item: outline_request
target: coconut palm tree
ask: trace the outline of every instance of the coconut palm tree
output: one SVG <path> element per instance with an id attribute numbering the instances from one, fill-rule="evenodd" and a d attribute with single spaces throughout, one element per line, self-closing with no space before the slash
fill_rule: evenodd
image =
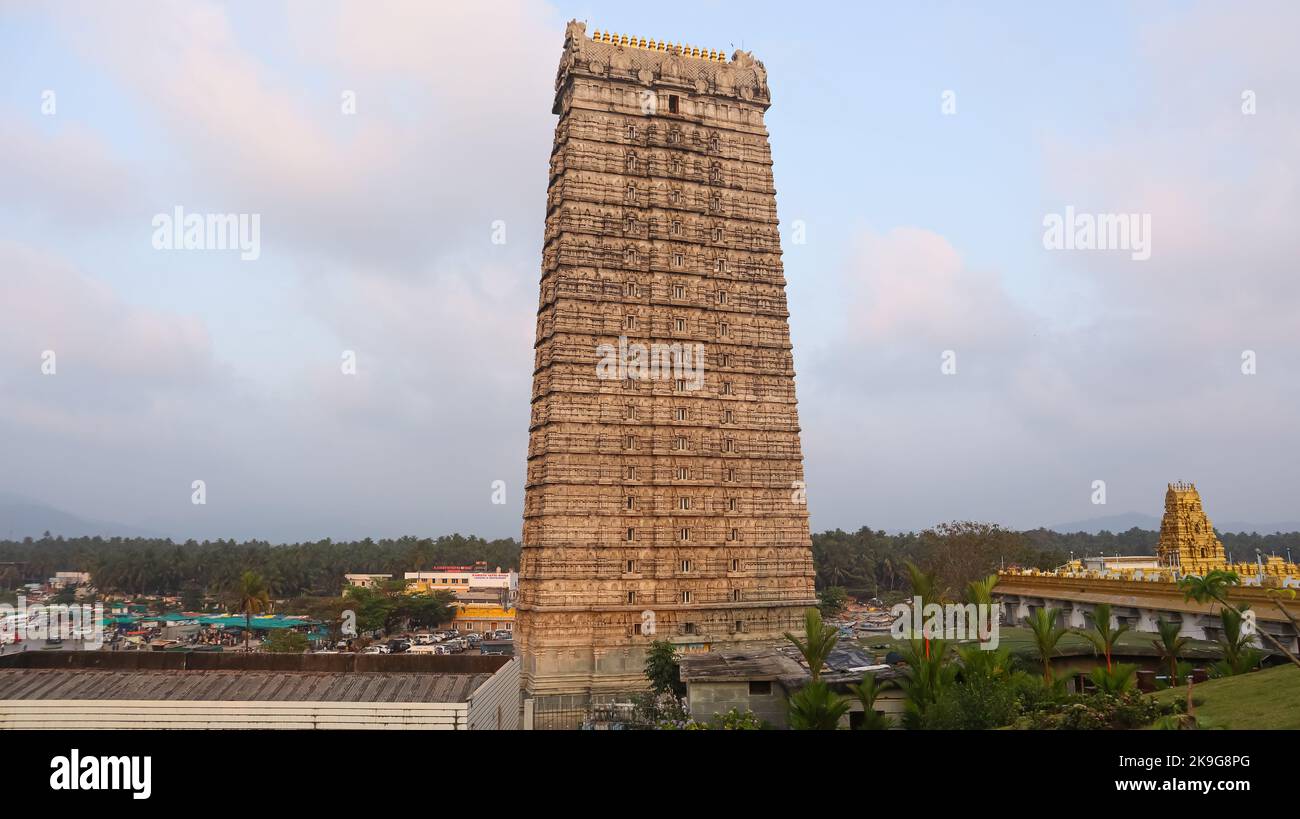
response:
<path id="1" fill-rule="evenodd" d="M 819 680 L 810 682 L 788 699 L 788 724 L 794 730 L 835 730 L 850 707 L 849 701 L 831 691 L 827 685 Z"/>
<path id="2" fill-rule="evenodd" d="M 802 641 L 790 632 L 785 632 L 783 636 L 796 647 L 809 667 L 812 683 L 820 682 L 821 669 L 838 642 L 839 634 L 838 628 L 823 623 L 820 611 L 816 608 L 808 608 L 805 613 L 805 635 Z"/>
<path id="3" fill-rule="evenodd" d="M 270 608 L 270 600 L 265 581 L 260 575 L 250 570 L 246 570 L 242 573 L 237 591 L 238 599 L 238 609 L 244 613 L 246 619 L 245 638 L 245 651 L 250 650 L 249 643 L 251 632 L 251 615 L 263 613 Z"/>
<path id="4" fill-rule="evenodd" d="M 1105 658 L 1107 671 L 1113 670 L 1112 656 L 1113 648 L 1119 637 L 1131 627 L 1127 625 L 1112 626 L 1112 609 L 1108 603 L 1100 603 L 1095 606 L 1093 614 L 1093 631 L 1084 631 L 1076 632 L 1092 643 L 1095 649 L 1103 653 Z"/>
<path id="5" fill-rule="evenodd" d="M 891 719 L 875 710 L 875 702 L 879 694 L 880 689 L 876 682 L 874 675 L 868 673 L 864 675 L 862 682 L 856 685 L 852 685 L 848 688 L 863 706 L 863 719 L 858 730 L 885 730 L 891 727 Z"/>
<path id="6" fill-rule="evenodd" d="M 1190 641 L 1188 637 L 1180 636 L 1181 624 L 1168 622 L 1161 618 L 1156 621 L 1159 640 L 1152 640 L 1152 644 L 1162 662 L 1168 664 L 1169 672 L 1170 686 L 1177 686 L 1179 682 L 1179 658 Z"/>
<path id="7" fill-rule="evenodd" d="M 1221 615 L 1223 634 L 1219 641 L 1224 657 L 1213 665 L 1215 670 L 1220 676 L 1233 676 L 1246 673 L 1255 669 L 1262 659 L 1263 654 L 1252 646 L 1254 639 L 1252 635 L 1243 633 L 1242 624 L 1247 607 L 1243 607 L 1241 613 L 1228 609 L 1223 609 Z"/>
<path id="8" fill-rule="evenodd" d="M 1039 608 L 1028 617 L 1026 622 L 1032 633 L 1035 649 L 1043 666 L 1044 683 L 1050 687 L 1053 681 L 1050 660 L 1055 653 L 1058 642 L 1069 630 L 1062 626 L 1057 625 L 1059 610 L 1055 608 Z"/>
<path id="9" fill-rule="evenodd" d="M 944 690 L 954 682 L 958 673 L 957 664 L 946 661 L 950 643 L 943 640 L 934 640 L 923 646 L 920 641 L 912 640 L 902 648 L 906 666 L 903 675 L 896 682 L 905 695 L 903 726 L 910 729 L 920 727 L 925 713 L 939 698 Z"/>
<path id="10" fill-rule="evenodd" d="M 1242 612 L 1227 601 L 1228 589 L 1240 583 L 1237 573 L 1213 569 L 1204 576 L 1185 576 L 1179 582 L 1179 588 L 1183 591 L 1185 599 L 1194 599 L 1199 602 L 1205 603 L 1212 600 L 1219 603 L 1222 609 L 1220 615 L 1222 620 L 1224 612 L 1230 610 L 1240 617 Z M 1257 633 L 1267 640 L 1281 653 L 1296 666 L 1300 668 L 1300 660 L 1279 641 L 1265 629 L 1260 628 Z"/>
<path id="11" fill-rule="evenodd" d="M 1112 668 L 1096 668 L 1091 671 L 1090 677 L 1094 685 L 1103 693 L 1114 695 L 1120 694 L 1132 688 L 1135 682 L 1134 677 L 1136 670 L 1136 664 L 1115 664 Z"/>
<path id="12" fill-rule="evenodd" d="M 918 598 L 922 605 L 941 602 L 944 594 L 938 583 L 936 572 L 932 571 L 927 572 L 922 570 L 918 565 L 909 560 L 905 564 L 914 598 Z M 929 637 L 924 637 L 923 643 L 926 656 L 929 657 L 931 649 L 931 641 Z"/>
<path id="13" fill-rule="evenodd" d="M 965 594 L 966 602 L 981 605 L 989 605 L 993 604 L 992 591 L 1000 579 L 997 574 L 991 574 L 984 578 L 968 582 Z"/>

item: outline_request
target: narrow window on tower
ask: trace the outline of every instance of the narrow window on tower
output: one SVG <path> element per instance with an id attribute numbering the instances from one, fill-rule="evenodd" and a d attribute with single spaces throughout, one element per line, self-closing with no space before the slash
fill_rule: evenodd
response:
<path id="1" fill-rule="evenodd" d="M 715 135 L 710 139 L 710 144 L 711 150 L 716 152 L 720 150 L 720 138 Z"/>
<path id="2" fill-rule="evenodd" d="M 687 559 L 683 559 L 680 563 L 680 571 L 683 573 L 687 573 L 691 572 L 692 568 L 692 564 L 691 560 Z M 685 528 L 682 532 L 686 532 Z M 683 537 L 684 541 L 687 538 Z"/>
<path id="3" fill-rule="evenodd" d="M 635 154 L 628 154 L 626 161 L 626 168 L 628 173 L 636 173 L 637 169 L 637 158 Z"/>
<path id="4" fill-rule="evenodd" d="M 636 294 L 636 286 L 634 282 L 626 282 L 624 286 L 624 296 L 630 298 L 635 298 Z"/>
<path id="5" fill-rule="evenodd" d="M 712 236 L 714 242 L 722 242 L 723 238 L 723 228 L 716 226 L 712 230 Z"/>
<path id="6" fill-rule="evenodd" d="M 675 383 L 675 390 L 679 392 L 685 392 L 687 388 L 687 383 L 685 379 L 677 379 Z"/>
<path id="7" fill-rule="evenodd" d="M 741 562 L 739 559 L 733 558 L 731 562 L 731 570 L 734 572 L 740 572 Z"/>
<path id="8" fill-rule="evenodd" d="M 675 448 L 680 451 L 687 450 L 687 439 L 679 435 L 676 439 Z"/>
<path id="9" fill-rule="evenodd" d="M 742 598 L 742 593 L 740 589 L 734 589 L 732 593 L 732 602 L 740 602 Z"/>
<path id="10" fill-rule="evenodd" d="M 679 532 L 679 537 L 680 541 L 685 542 L 690 540 L 690 529 L 687 527 L 682 527 Z"/>
<path id="11" fill-rule="evenodd" d="M 688 511 L 691 507 L 691 499 L 688 497 L 680 497 L 679 500 L 679 509 L 683 511 Z"/>
<path id="12" fill-rule="evenodd" d="M 685 286 L 680 284 L 675 284 L 673 287 L 673 299 L 685 299 Z"/>
<path id="13" fill-rule="evenodd" d="M 688 604 L 692 602 L 692 592 L 689 590 L 683 590 L 680 595 L 681 603 Z M 685 624 L 686 633 L 690 634 L 694 633 L 694 624 L 692 623 Z"/>
<path id="14" fill-rule="evenodd" d="M 725 322 L 721 322 L 719 326 L 719 331 L 720 337 L 724 337 L 728 336 L 729 332 L 729 325 Z"/>
<path id="15" fill-rule="evenodd" d="M 738 499 L 733 497 L 728 499 L 728 511 L 734 512 L 738 510 Z M 629 502 L 632 500 L 629 498 Z"/>
<path id="16" fill-rule="evenodd" d="M 724 424 L 729 424 L 733 423 L 733 412 L 730 410 L 725 410 L 723 420 Z"/>
<path id="17" fill-rule="evenodd" d="M 636 591 L 628 591 L 626 597 L 626 601 L 628 605 L 636 605 Z"/>
<path id="18" fill-rule="evenodd" d="M 717 300 L 719 305 L 727 305 L 727 295 L 726 291 L 720 290 L 717 294 Z"/>
<path id="19" fill-rule="evenodd" d="M 625 318 L 625 329 L 630 330 L 636 329 L 636 316 L 632 315 L 627 315 Z"/>
<path id="20" fill-rule="evenodd" d="M 635 501 L 633 496 L 626 496 L 626 509 L 630 511 L 634 510 L 635 506 Z"/>
<path id="21" fill-rule="evenodd" d="M 670 230 L 672 236 L 680 236 L 682 232 L 682 223 L 678 220 L 672 220 Z"/>
<path id="22" fill-rule="evenodd" d="M 716 163 L 710 167 L 709 178 L 710 182 L 715 183 L 721 182 L 721 168 Z"/>
<path id="23" fill-rule="evenodd" d="M 626 480 L 636 480 L 636 466 L 626 466 L 624 472 Z"/>
<path id="24" fill-rule="evenodd" d="M 670 193 L 670 203 L 674 205 L 679 205 L 681 201 L 681 193 L 680 189 L 673 188 Z M 680 163 L 674 162 L 674 171 L 677 172 L 680 170 Z"/>
<path id="25" fill-rule="evenodd" d="M 683 263 L 683 254 L 679 252 L 674 252 L 672 255 L 672 266 L 678 268 L 682 267 Z"/>
<path id="26" fill-rule="evenodd" d="M 635 205 L 637 201 L 637 191 L 634 184 L 630 184 L 627 186 L 626 197 L 627 204 Z"/>
<path id="27" fill-rule="evenodd" d="M 675 322 L 676 331 L 680 333 L 685 332 L 686 328 L 686 324 L 685 319 L 677 318 Z"/>
<path id="28" fill-rule="evenodd" d="M 738 530 L 737 528 L 731 528 L 729 534 L 729 540 L 733 541 L 737 541 L 739 539 Z"/>
<path id="29" fill-rule="evenodd" d="M 635 529 L 632 527 L 628 527 L 626 530 L 626 540 L 630 542 L 635 540 Z"/>
<path id="30" fill-rule="evenodd" d="M 624 436 L 624 449 L 634 449 L 636 442 L 635 436 Z"/>
<path id="31" fill-rule="evenodd" d="M 669 95 L 669 113 L 678 113 L 679 109 L 679 99 L 677 95 Z"/>
<path id="32" fill-rule="evenodd" d="M 722 395 L 732 395 L 732 387 L 731 382 L 727 382 L 723 382 L 722 388 Z"/>
<path id="33" fill-rule="evenodd" d="M 735 482 L 735 469 L 730 467 L 729 467 L 724 470 L 724 480 L 728 482 Z"/>
<path id="34" fill-rule="evenodd" d="M 728 452 L 733 451 L 733 439 L 729 438 L 725 438 L 723 442 L 723 451 Z"/>
<path id="35" fill-rule="evenodd" d="M 630 141 L 635 140 L 637 136 L 637 127 L 633 124 L 627 125 L 627 139 Z"/>
<path id="36" fill-rule="evenodd" d="M 636 248 L 628 248 L 625 253 L 625 263 L 630 266 L 636 266 L 638 263 L 638 253 Z"/>
<path id="37" fill-rule="evenodd" d="M 688 420 L 688 413 L 687 409 L 683 407 L 684 408 L 676 408 L 675 413 L 675 421 L 683 422 Z"/>
<path id="38" fill-rule="evenodd" d="M 632 574 L 636 572 L 636 560 L 626 560 L 626 573 Z"/>
<path id="39" fill-rule="evenodd" d="M 679 480 L 689 480 L 690 474 L 688 467 L 677 467 L 676 472 L 676 478 Z"/>
<path id="40" fill-rule="evenodd" d="M 632 404 L 628 404 L 625 413 L 625 420 L 637 420 L 636 406 Z"/>

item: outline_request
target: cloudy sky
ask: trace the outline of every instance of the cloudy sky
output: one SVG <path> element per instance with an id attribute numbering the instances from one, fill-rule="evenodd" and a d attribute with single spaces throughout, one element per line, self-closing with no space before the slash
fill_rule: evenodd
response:
<path id="1" fill-rule="evenodd" d="M 782 224 L 806 224 L 806 244 L 784 243 L 812 526 L 913 529 L 949 519 L 980 519 L 1021 527 L 1131 512 L 1159 514 L 1166 481 L 1196 480 L 1215 520 L 1294 521 L 1300 480 L 1300 229 L 1300 61 L 1293 50 L 1300 12 L 1293 3 L 1000 4 L 997 18 L 964 4 L 527 2 L 192 3 L 0 5 L 0 490 L 81 515 L 185 537 L 334 538 L 466 532 L 518 537 L 554 75 L 566 23 L 753 53 L 767 65 L 774 103 L 768 116 Z M 154 249 L 154 216 L 181 206 L 186 212 L 260 214 L 260 254 Z M 1044 217 L 1085 212 L 1149 217 L 1149 260 L 1125 250 L 1046 249 Z M 191 504 L 193 481 L 206 482 L 207 504 Z M 506 482 L 507 504 L 492 504 L 492 481 Z M 355 352 L 356 375 L 341 373 L 344 351 Z M 1093 504 L 1097 480 L 1106 482 L 1106 505 Z M 505 223 L 506 243 L 492 243 L 495 221 Z"/>

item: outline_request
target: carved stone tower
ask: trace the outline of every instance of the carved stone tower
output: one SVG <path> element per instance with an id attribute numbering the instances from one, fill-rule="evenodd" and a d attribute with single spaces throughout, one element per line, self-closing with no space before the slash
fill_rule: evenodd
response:
<path id="1" fill-rule="evenodd" d="M 1223 545 L 1215 535 L 1213 526 L 1203 510 L 1201 499 L 1194 484 L 1174 483 L 1168 485 L 1162 522 L 1157 547 L 1157 556 L 1162 565 L 1176 567 L 1183 575 L 1204 575 L 1210 570 L 1226 568 L 1227 562 Z"/>
<path id="2" fill-rule="evenodd" d="M 536 336 L 518 623 L 526 717 L 537 727 L 576 727 L 586 712 L 645 690 L 645 650 L 652 640 L 669 639 L 685 652 L 743 641 L 771 641 L 801 626 L 804 609 L 816 603 L 770 146 L 763 118 L 770 103 L 764 66 L 743 50 L 732 55 L 607 34 L 588 37 L 583 23 L 569 23 L 560 63 L 553 112 L 559 116 L 551 161 Z"/>

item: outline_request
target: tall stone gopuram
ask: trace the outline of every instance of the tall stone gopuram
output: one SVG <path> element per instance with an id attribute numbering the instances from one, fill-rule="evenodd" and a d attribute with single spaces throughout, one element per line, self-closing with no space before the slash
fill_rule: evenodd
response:
<path id="1" fill-rule="evenodd" d="M 538 728 L 576 727 L 589 712 L 645 690 L 645 650 L 656 639 L 669 639 L 683 651 L 700 651 L 744 641 L 776 641 L 785 631 L 802 629 L 803 611 L 816 600 L 770 146 L 763 116 L 770 103 L 764 65 L 745 51 L 730 56 L 675 44 L 588 33 L 583 23 L 568 24 L 552 112 L 559 116 L 551 159 L 537 324 L 516 651 L 521 655 L 525 720 Z"/>
<path id="2" fill-rule="evenodd" d="M 1180 482 L 1168 484 L 1164 509 L 1157 546 L 1157 556 L 1161 565 L 1176 568 L 1182 574 L 1205 576 L 1209 571 L 1226 569 L 1227 560 L 1224 548 L 1203 508 L 1201 498 L 1194 484 Z"/>

